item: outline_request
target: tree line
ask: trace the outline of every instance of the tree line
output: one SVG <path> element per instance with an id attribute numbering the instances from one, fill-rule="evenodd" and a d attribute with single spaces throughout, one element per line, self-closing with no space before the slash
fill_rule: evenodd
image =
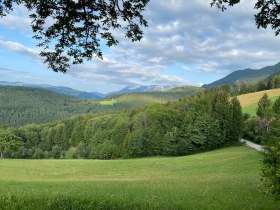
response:
<path id="1" fill-rule="evenodd" d="M 44 125 L 32 124 L 17 128 L 13 130 L 14 134 L 21 139 L 21 144 L 15 149 L 6 149 L 4 152 L 5 157 L 16 158 L 32 158 L 36 159 L 45 158 L 83 158 L 106 159 L 137 157 L 143 157 L 161 155 L 171 156 L 186 155 L 218 148 L 237 143 L 240 139 L 243 118 L 240 104 L 236 97 L 230 99 L 230 94 L 225 88 L 216 88 L 200 92 L 194 95 L 175 102 L 169 102 L 165 104 L 155 104 L 148 107 L 103 114 L 93 114 L 81 115 L 53 123 Z"/>
<path id="2" fill-rule="evenodd" d="M 278 73 L 273 75 L 263 80 L 253 83 L 247 83 L 243 82 L 239 83 L 236 83 L 230 87 L 232 94 L 233 95 L 237 95 L 251 93 L 260 91 L 273 89 L 280 88 L 280 73 Z"/>

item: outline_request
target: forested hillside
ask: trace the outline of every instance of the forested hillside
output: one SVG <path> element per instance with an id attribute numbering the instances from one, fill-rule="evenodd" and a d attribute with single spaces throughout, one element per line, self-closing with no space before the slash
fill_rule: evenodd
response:
<path id="1" fill-rule="evenodd" d="M 238 142 L 241 132 L 242 114 L 240 104 L 236 98 L 230 99 L 228 90 L 219 88 L 218 89 L 208 90 L 174 102 L 169 102 L 165 104 L 155 104 L 149 107 L 116 112 L 108 114 L 88 115 L 82 115 L 51 124 L 41 125 L 28 125 L 15 130 L 16 135 L 21 138 L 21 146 L 16 150 L 6 151 L 6 157 L 21 158 L 88 158 L 109 159 L 125 157 L 136 157 L 160 155 L 183 155 L 210 150 L 232 144 Z"/>
<path id="2" fill-rule="evenodd" d="M 89 100 L 83 100 L 46 90 L 38 88 L 9 86 L 0 86 L 0 124 L 6 124 L 12 126 L 24 125 L 32 123 L 47 123 L 67 118 L 74 115 L 90 113 L 96 113 L 127 109 L 151 105 L 156 102 L 164 103 L 170 100 L 175 100 L 185 96 L 193 94 L 199 90 L 199 88 L 193 87 L 185 88 L 184 90 L 167 92 L 159 92 L 161 91 L 142 93 L 135 93 L 118 96 L 113 97 L 115 102 L 109 106 L 99 101 Z"/>
<path id="3" fill-rule="evenodd" d="M 273 66 L 268 66 L 261 69 L 255 70 L 251 69 L 247 69 L 235 71 L 232 73 L 221 79 L 209 84 L 207 84 L 202 87 L 207 88 L 208 88 L 220 86 L 228 84 L 228 85 L 232 85 L 238 83 L 244 83 L 248 85 L 250 83 L 256 83 L 269 77 L 274 74 L 279 73 L 280 69 L 280 62 Z"/>
<path id="4" fill-rule="evenodd" d="M 151 105 L 154 103 L 165 103 L 169 101 L 173 101 L 193 94 L 203 90 L 202 88 L 191 86 L 184 86 L 180 87 L 174 88 L 173 89 L 166 91 L 150 91 L 148 92 L 130 93 L 118 95 L 112 95 L 105 98 L 106 100 L 110 100 L 114 99 L 116 102 L 116 104 L 122 107 L 133 108 Z"/>
<path id="5" fill-rule="evenodd" d="M 0 88 L 0 124 L 7 124 L 13 126 L 24 125 L 30 123 L 45 123 L 52 122 L 56 120 L 64 119 L 74 115 L 82 114 L 87 113 L 93 113 L 110 110 L 114 107 L 101 106 L 100 103 L 92 100 L 78 100 L 78 99 L 49 91 L 41 89 L 24 87 L 18 87 L 4 86 Z"/>

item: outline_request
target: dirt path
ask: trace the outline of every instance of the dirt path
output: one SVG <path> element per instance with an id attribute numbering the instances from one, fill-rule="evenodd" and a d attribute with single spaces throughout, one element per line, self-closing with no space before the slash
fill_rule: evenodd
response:
<path id="1" fill-rule="evenodd" d="M 266 151 L 264 147 L 260 145 L 254 143 L 243 139 L 239 140 L 244 143 L 248 146 L 261 152 L 265 152 Z"/>

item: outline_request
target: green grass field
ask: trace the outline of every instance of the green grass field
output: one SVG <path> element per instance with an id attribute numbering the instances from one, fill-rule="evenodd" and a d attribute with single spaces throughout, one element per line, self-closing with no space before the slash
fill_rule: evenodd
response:
<path id="1" fill-rule="evenodd" d="M 100 104 L 103 105 L 113 105 L 118 102 L 117 101 L 117 100 L 112 99 L 110 100 L 106 100 L 100 101 Z"/>
<path id="2" fill-rule="evenodd" d="M 274 89 L 262 91 L 251 93 L 240 95 L 239 94 L 238 98 L 240 102 L 242 107 L 246 107 L 246 106 L 257 103 L 262 96 L 263 96 L 266 92 L 271 99 L 271 97 L 280 96 L 280 88 L 278 89 Z"/>
<path id="3" fill-rule="evenodd" d="M 252 116 L 256 116 L 256 110 L 258 106 L 258 103 L 254 103 L 252 104 L 251 104 L 242 108 L 243 113 L 247 113 L 251 115 Z M 270 98 L 273 103 L 278 97 L 279 96 L 275 96 Z"/>
<path id="4" fill-rule="evenodd" d="M 252 116 L 256 116 L 256 111 L 258 102 L 262 96 L 266 93 L 268 94 L 269 98 L 273 101 L 275 101 L 280 95 L 280 89 L 270 89 L 272 90 L 268 90 L 251 93 L 247 94 L 239 95 L 238 98 L 242 107 L 242 109 L 243 113 L 247 113 L 251 115 Z"/>
<path id="5" fill-rule="evenodd" d="M 104 161 L 100 160 L 18 160 L 6 159 L 0 160 L 0 209 L 94 209 L 213 209 L 280 209 L 280 204 L 275 202 L 271 196 L 263 193 L 260 187 L 261 154 L 245 146 L 237 146 L 200 154 L 183 157 L 177 157 L 167 158 L 161 157 L 137 159 Z"/>

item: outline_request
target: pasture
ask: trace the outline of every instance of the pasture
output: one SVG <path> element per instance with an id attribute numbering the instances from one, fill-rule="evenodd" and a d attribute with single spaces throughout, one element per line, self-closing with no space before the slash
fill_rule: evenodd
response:
<path id="1" fill-rule="evenodd" d="M 113 105 L 118 102 L 117 101 L 117 100 L 112 99 L 110 100 L 106 100 L 100 101 L 100 104 L 103 105 L 107 106 L 110 105 L 112 106 Z"/>
<path id="2" fill-rule="evenodd" d="M 242 109 L 243 113 L 247 113 L 251 115 L 252 116 L 256 116 L 256 111 L 258 104 L 258 102 L 262 96 L 266 93 L 267 93 L 272 102 L 276 100 L 280 95 L 280 89 L 270 89 L 272 90 L 268 90 L 257 92 L 246 94 L 245 94 L 238 96 L 238 98 L 242 107 Z"/>
<path id="3" fill-rule="evenodd" d="M 266 93 L 268 94 L 269 98 L 273 97 L 280 96 L 280 88 L 278 89 L 274 89 L 262 91 L 251 93 L 240 95 L 237 97 L 239 100 L 242 107 L 245 107 L 252 104 L 258 103 L 259 99 Z"/>
<path id="4" fill-rule="evenodd" d="M 251 115 L 252 116 L 256 116 L 256 110 L 258 106 L 258 103 L 254 103 L 252 104 L 251 104 L 242 108 L 243 113 L 247 113 Z M 270 100 L 273 102 L 279 97 L 277 96 L 273 96 L 275 97 L 270 97 Z"/>
<path id="5" fill-rule="evenodd" d="M 232 209 L 279 209 L 280 204 L 275 202 L 271 196 L 263 193 L 261 189 L 260 174 L 262 155 L 256 151 L 245 146 L 237 146 L 199 154 L 181 157 L 161 157 L 104 161 L 100 160 L 20 160 L 6 159 L 0 160 L 0 209 L 110 209 Z"/>

